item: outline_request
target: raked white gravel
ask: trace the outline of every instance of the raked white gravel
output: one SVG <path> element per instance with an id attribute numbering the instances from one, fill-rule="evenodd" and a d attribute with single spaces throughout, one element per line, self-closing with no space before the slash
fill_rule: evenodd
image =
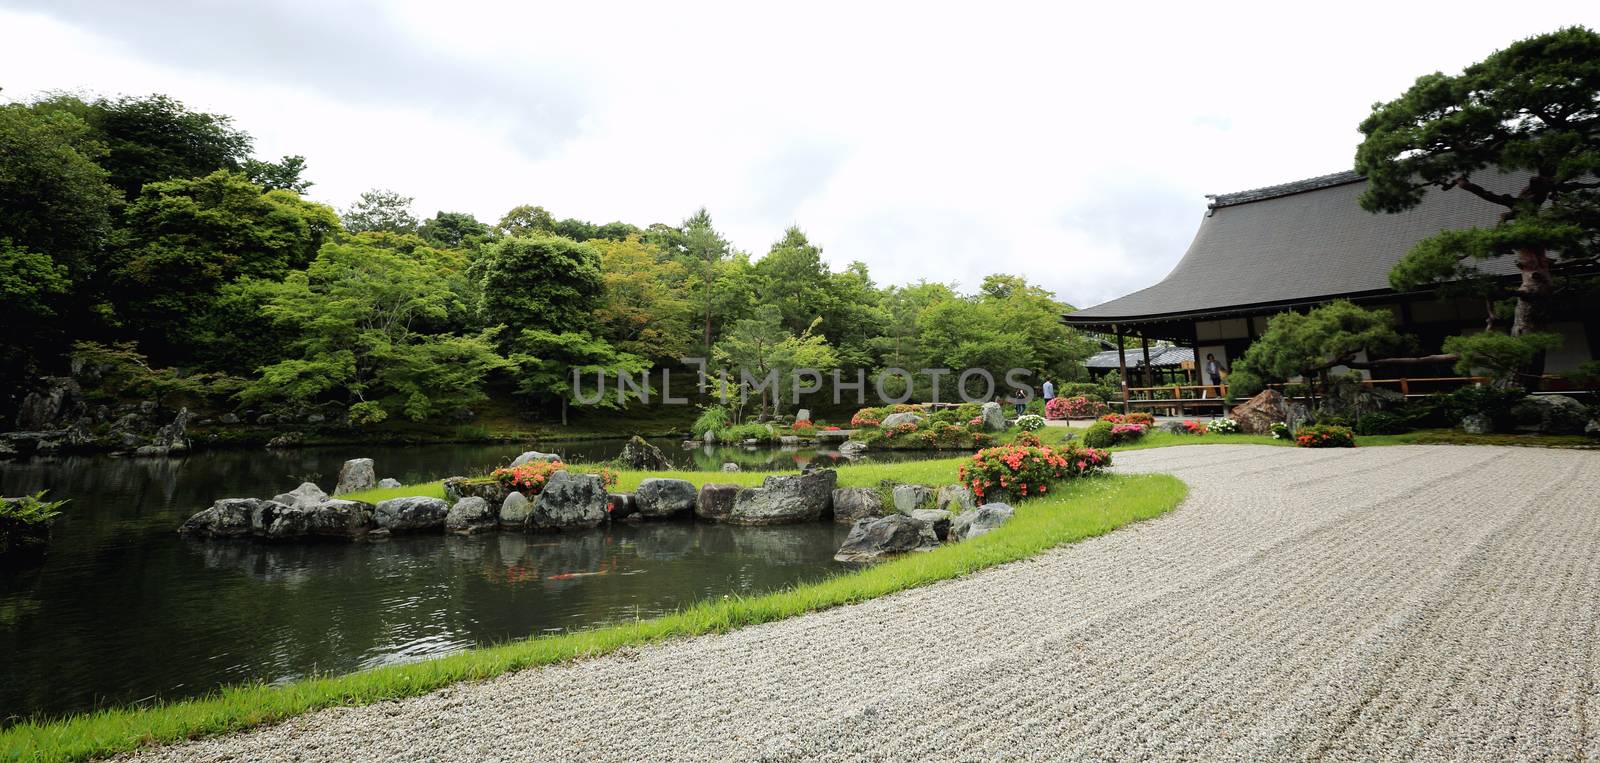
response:
<path id="1" fill-rule="evenodd" d="M 1600 760 L 1600 452 L 1416 445 L 1336 451 L 1205 444 L 1117 454 L 1118 470 L 1172 472 L 1191 486 L 1189 499 L 1165 517 L 985 572 L 864 603 L 721 635 L 676 641 L 567 665 L 529 670 L 404 701 L 321 711 L 263 730 L 148 750 L 124 758 L 137 761 L 1212 760 Z"/>

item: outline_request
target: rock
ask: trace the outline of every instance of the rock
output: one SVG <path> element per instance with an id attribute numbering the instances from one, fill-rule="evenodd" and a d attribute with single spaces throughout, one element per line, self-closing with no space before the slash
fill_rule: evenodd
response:
<path id="1" fill-rule="evenodd" d="M 793 435 L 783 435 L 778 438 L 780 446 L 798 446 L 800 442 L 800 437 Z"/>
<path id="2" fill-rule="evenodd" d="M 638 509 L 638 503 L 634 494 L 628 493 L 612 493 L 608 495 L 607 510 L 610 521 L 635 521 L 639 520 Z"/>
<path id="3" fill-rule="evenodd" d="M 365 533 L 370 529 L 375 506 L 363 502 L 339 499 L 328 499 L 318 504 L 301 510 L 306 513 L 305 527 L 307 534 L 315 536 L 340 537 L 355 537 Z"/>
<path id="4" fill-rule="evenodd" d="M 188 409 L 182 407 L 172 422 L 158 429 L 152 440 L 150 445 L 161 449 L 161 453 L 183 452 L 189 450 L 190 442 L 186 435 L 186 427 L 192 416 Z"/>
<path id="5" fill-rule="evenodd" d="M 312 482 L 305 482 L 293 490 L 276 496 L 270 500 L 293 507 L 305 508 L 314 506 L 328 501 L 328 495 Z"/>
<path id="6" fill-rule="evenodd" d="M 908 422 L 920 425 L 925 421 L 925 417 L 915 412 L 908 411 L 891 414 L 883 418 L 880 424 L 880 429 L 886 430 L 894 428 Z"/>
<path id="7" fill-rule="evenodd" d="M 1279 390 L 1267 389 L 1233 408 L 1230 417 L 1239 422 L 1240 433 L 1262 435 L 1271 433 L 1271 426 L 1276 423 L 1288 424 L 1290 411 L 1288 402 Z"/>
<path id="8" fill-rule="evenodd" d="M 981 413 L 984 428 L 989 431 L 1004 431 L 1007 427 L 1006 417 L 999 402 L 989 401 L 982 404 Z"/>
<path id="9" fill-rule="evenodd" d="M 636 434 L 625 444 L 619 457 L 619 461 L 628 468 L 637 470 L 664 471 L 671 469 L 671 465 L 660 449 L 649 443 Z"/>
<path id="10" fill-rule="evenodd" d="M 807 474 L 788 476 L 770 476 L 765 478 L 761 488 L 745 488 L 738 492 L 728 522 L 741 525 L 761 525 L 793 523 L 817 520 L 831 509 L 832 492 L 838 479 L 834 470 L 819 470 Z"/>
<path id="11" fill-rule="evenodd" d="M 17 449 L 10 441 L 0 441 L 0 460 L 8 460 L 16 458 L 21 454 Z"/>
<path id="12" fill-rule="evenodd" d="M 795 417 L 795 421 L 811 421 L 811 412 L 807 409 L 802 408 L 797 410 Z"/>
<path id="13" fill-rule="evenodd" d="M 1585 434 L 1591 437 L 1600 437 L 1600 417 L 1589 421 L 1586 425 L 1584 430 Z M 0 451 L 0 458 L 4 457 L 3 451 Z"/>
<path id="14" fill-rule="evenodd" d="M 1459 427 L 1468 434 L 1487 434 L 1492 433 L 1494 428 L 1492 420 L 1488 416 L 1481 414 L 1470 414 L 1463 417 L 1459 423 Z"/>
<path id="15" fill-rule="evenodd" d="M 977 501 L 971 490 L 966 485 L 953 484 L 941 487 L 938 492 L 934 504 L 935 508 L 948 511 L 953 514 L 957 514 L 977 508 Z"/>
<path id="16" fill-rule="evenodd" d="M 378 528 L 394 532 L 421 531 L 437 530 L 443 527 L 451 507 L 443 500 L 430 497 L 417 496 L 397 498 L 383 501 L 377 504 L 374 514 L 374 519 Z"/>
<path id="17" fill-rule="evenodd" d="M 756 438 L 747 438 L 742 441 L 742 445 L 746 446 L 747 449 L 753 450 L 760 444 L 760 440 Z"/>
<path id="18" fill-rule="evenodd" d="M 445 521 L 445 530 L 452 533 L 469 534 L 493 529 L 498 523 L 498 518 L 485 500 L 478 497 L 467 497 L 458 501 L 449 509 Z"/>
<path id="19" fill-rule="evenodd" d="M 841 456 L 852 460 L 863 457 L 868 448 L 865 442 L 851 440 L 843 443 L 839 446 L 838 450 Z"/>
<path id="20" fill-rule="evenodd" d="M 707 484 L 702 486 L 696 500 L 695 513 L 697 517 L 712 521 L 726 521 L 732 513 L 737 494 L 741 489 L 739 485 L 723 484 Z"/>
<path id="21" fill-rule="evenodd" d="M 1573 398 L 1563 395 L 1533 395 L 1523 399 L 1513 406 L 1510 413 L 1520 430 L 1545 435 L 1566 435 L 1582 433 L 1590 417 L 1584 405 Z"/>
<path id="22" fill-rule="evenodd" d="M 385 478 L 378 481 L 377 486 L 379 488 L 389 489 L 402 487 L 402 483 L 398 480 L 393 478 Z"/>
<path id="23" fill-rule="evenodd" d="M 511 488 L 493 479 L 481 478 L 452 477 L 445 480 L 443 486 L 447 498 L 452 501 L 471 496 L 483 498 L 492 508 L 498 509 L 508 497 Z"/>
<path id="24" fill-rule="evenodd" d="M 1184 434 L 1188 432 L 1183 420 L 1176 420 L 1166 422 L 1160 425 L 1160 430 L 1176 434 Z"/>
<path id="25" fill-rule="evenodd" d="M 842 562 L 859 562 L 874 561 L 884 557 L 928 548 L 925 523 L 901 514 L 893 514 L 885 517 L 859 520 L 853 526 L 834 558 Z"/>
<path id="26" fill-rule="evenodd" d="M 900 513 L 909 515 L 915 510 L 931 508 L 934 506 L 935 493 L 931 488 L 921 485 L 896 485 L 891 492 L 895 508 Z"/>
<path id="27" fill-rule="evenodd" d="M 304 438 L 303 433 L 296 431 L 292 431 L 283 433 L 273 438 L 266 443 L 265 447 L 272 449 L 297 447 L 303 442 Z"/>
<path id="28" fill-rule="evenodd" d="M 326 422 L 326 417 L 320 413 L 311 413 L 305 417 L 305 422 L 309 424 L 320 424 Z"/>
<path id="29" fill-rule="evenodd" d="M 533 504 L 520 491 L 512 491 L 507 493 L 499 509 L 499 522 L 504 527 L 522 527 L 527 521 L 532 512 Z"/>
<path id="30" fill-rule="evenodd" d="M 718 443 L 718 437 L 715 431 L 708 430 L 702 434 L 702 440 L 704 444 L 711 445 Z"/>
<path id="31" fill-rule="evenodd" d="M 741 467 L 736 463 L 730 462 L 724 462 L 721 467 L 721 471 L 729 473 L 742 471 Z"/>
<path id="32" fill-rule="evenodd" d="M 266 505 L 284 508 L 282 504 L 251 498 L 230 498 L 217 500 L 208 508 L 193 515 L 180 526 L 179 533 L 214 538 L 237 538 L 252 535 L 253 517 Z"/>
<path id="33" fill-rule="evenodd" d="M 272 425 L 277 421 L 277 417 L 269 413 L 262 414 L 256 418 L 256 423 L 260 425 Z"/>
<path id="34" fill-rule="evenodd" d="M 695 505 L 697 492 L 695 486 L 689 481 L 678 479 L 647 478 L 640 483 L 634 494 L 639 513 L 646 518 L 666 518 L 692 511 Z"/>
<path id="35" fill-rule="evenodd" d="M 512 460 L 510 467 L 517 467 L 535 461 L 544 461 L 548 462 L 561 460 L 559 455 L 552 453 L 547 453 L 531 450 L 522 453 Z"/>
<path id="36" fill-rule="evenodd" d="M 952 520 L 952 515 L 949 511 L 934 509 L 922 509 L 911 512 L 912 518 L 923 523 L 936 542 L 941 542 L 947 539 Z"/>
<path id="37" fill-rule="evenodd" d="M 373 460 L 369 458 L 349 459 L 342 465 L 334 492 L 337 495 L 370 489 L 376 485 L 375 469 Z"/>
<path id="38" fill-rule="evenodd" d="M 230 412 L 221 415 L 218 419 L 219 422 L 226 425 L 235 425 L 239 423 L 241 419 L 237 414 Z"/>
<path id="39" fill-rule="evenodd" d="M 27 431 L 58 429 L 62 419 L 70 416 L 79 404 L 81 396 L 81 386 L 71 377 L 41 377 L 43 387 L 27 394 L 22 400 L 16 420 L 16 429 Z"/>
<path id="40" fill-rule="evenodd" d="M 871 488 L 855 487 L 847 487 L 833 489 L 832 496 L 834 523 L 852 525 L 859 520 L 880 517 L 885 513 L 882 498 L 879 492 Z"/>
<path id="41" fill-rule="evenodd" d="M 953 541 L 966 540 L 986 533 L 1005 523 L 1014 515 L 1014 509 L 1005 503 L 989 503 L 978 507 L 975 511 L 966 512 L 956 516 L 951 522 L 947 538 Z"/>
<path id="42" fill-rule="evenodd" d="M 542 530 L 561 530 L 594 528 L 606 520 L 607 495 L 600 476 L 559 470 L 551 475 L 535 503 L 529 522 L 530 528 Z"/>

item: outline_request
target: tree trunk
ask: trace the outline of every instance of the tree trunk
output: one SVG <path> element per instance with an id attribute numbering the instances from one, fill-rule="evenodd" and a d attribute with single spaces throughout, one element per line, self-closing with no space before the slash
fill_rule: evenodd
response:
<path id="1" fill-rule="evenodd" d="M 1511 335 L 1516 336 L 1542 331 L 1548 326 L 1548 301 L 1554 289 L 1547 250 L 1542 247 L 1531 247 L 1517 250 L 1517 265 L 1521 275 L 1521 284 L 1517 291 L 1518 298 L 1515 309 Z M 1545 352 L 1537 353 L 1525 372 L 1529 379 L 1536 380 L 1543 375 L 1546 360 Z M 1532 388 L 1538 388 L 1535 382 Z"/>
<path id="2" fill-rule="evenodd" d="M 568 425 L 568 399 L 564 396 L 560 399 L 561 423 L 564 428 Z"/>

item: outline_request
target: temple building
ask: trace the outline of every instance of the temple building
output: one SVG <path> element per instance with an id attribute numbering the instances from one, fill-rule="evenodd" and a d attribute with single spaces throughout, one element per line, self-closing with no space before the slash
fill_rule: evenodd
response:
<path id="1" fill-rule="evenodd" d="M 1484 328 L 1489 304 L 1484 299 L 1445 297 L 1435 291 L 1399 292 L 1389 287 L 1389 271 L 1414 245 L 1442 230 L 1493 226 L 1504 209 L 1463 191 L 1430 190 L 1416 208 L 1399 214 L 1372 214 L 1356 203 L 1367 183 L 1354 172 L 1342 172 L 1286 184 L 1211 197 L 1193 242 L 1173 270 L 1160 282 L 1117 299 L 1064 315 L 1064 322 L 1080 329 L 1134 338 L 1120 363 L 1127 384 L 1139 386 L 1144 346 L 1156 341 L 1190 349 L 1201 365 L 1210 354 L 1229 367 L 1266 328 L 1269 317 L 1287 310 L 1305 311 L 1337 299 L 1347 299 L 1367 307 L 1386 306 L 1395 312 L 1397 329 L 1420 340 L 1419 354 L 1437 353 L 1445 337 Z M 1561 373 L 1600 355 L 1600 310 L 1569 306 L 1556 309 L 1549 329 L 1564 336 L 1563 346 L 1547 355 L 1546 373 Z M 1455 374 L 1447 363 L 1435 367 L 1377 370 L 1375 382 L 1391 383 L 1411 394 L 1436 390 Z M 1484 272 L 1514 280 L 1517 276 L 1513 256 L 1482 262 Z M 1494 190 L 1515 192 L 1525 178 L 1503 174 L 1480 182 Z M 1152 356 L 1152 372 L 1163 365 Z"/>

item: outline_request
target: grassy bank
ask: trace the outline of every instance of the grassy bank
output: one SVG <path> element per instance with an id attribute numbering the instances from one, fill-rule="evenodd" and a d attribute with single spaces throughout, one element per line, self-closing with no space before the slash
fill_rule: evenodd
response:
<path id="1" fill-rule="evenodd" d="M 725 631 L 861 601 L 1021 559 L 1051 547 L 1106 533 L 1127 523 L 1155 517 L 1172 509 L 1186 493 L 1182 483 L 1168 475 L 1103 476 L 1068 485 L 1046 499 L 1026 503 L 1011 522 L 982 537 L 762 596 L 707 601 L 666 616 L 621 625 L 524 640 L 420 662 L 276 686 L 253 685 L 226 689 L 211 697 L 143 708 L 109 710 L 52 722 L 23 722 L 0 732 L 0 757 L 18 760 L 65 761 L 92 759 L 139 747 L 246 729 L 325 707 L 366 704 L 422 694 L 456 682 L 486 679 L 509 671 L 609 653 L 623 647 Z M 841 469 L 854 483 L 894 472 L 895 479 L 922 481 L 901 471 L 909 466 L 949 481 L 958 458 L 936 462 Z M 693 473 L 702 481 L 759 479 L 758 474 Z"/>

